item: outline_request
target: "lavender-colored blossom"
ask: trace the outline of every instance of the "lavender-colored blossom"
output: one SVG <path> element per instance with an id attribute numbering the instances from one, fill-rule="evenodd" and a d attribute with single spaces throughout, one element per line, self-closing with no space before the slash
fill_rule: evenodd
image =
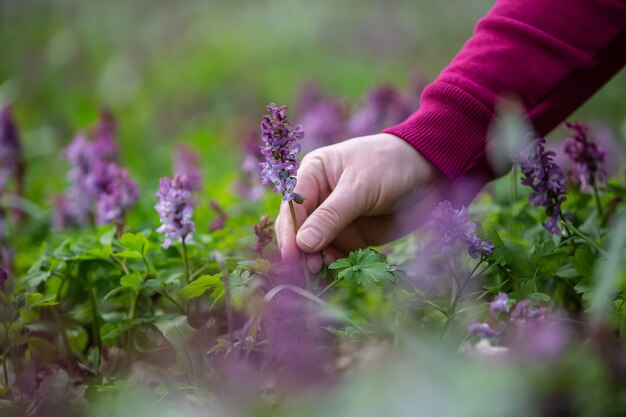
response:
<path id="1" fill-rule="evenodd" d="M 258 223 L 254 225 L 254 232 L 256 236 L 256 245 L 251 250 L 259 255 L 257 256 L 262 256 L 264 248 L 272 241 L 273 233 L 273 229 L 274 221 L 270 220 L 269 215 L 263 215 L 260 219 Z"/>
<path id="2" fill-rule="evenodd" d="M 113 115 L 108 109 L 103 109 L 100 114 L 100 118 L 98 122 L 92 130 L 93 144 L 93 152 L 101 159 L 111 161 L 117 160 L 118 156 L 118 146 L 116 134 L 117 128 L 117 124 Z"/>
<path id="3" fill-rule="evenodd" d="M 225 226 L 226 220 L 228 219 L 228 215 L 219 204 L 214 200 L 210 200 L 209 205 L 210 209 L 217 214 L 217 217 L 213 220 L 209 226 L 209 231 L 214 232 L 223 229 Z"/>
<path id="4" fill-rule="evenodd" d="M 573 136 L 564 143 L 564 151 L 574 163 L 573 171 L 571 177 L 574 183 L 579 185 L 584 190 L 592 189 L 606 180 L 607 174 L 605 168 L 606 152 L 604 148 L 589 138 L 589 130 L 587 126 L 577 123 L 566 123 L 565 126 L 572 131 Z"/>
<path id="5" fill-rule="evenodd" d="M 498 332 L 492 328 L 489 324 L 485 323 L 481 323 L 475 320 L 474 320 L 469 323 L 468 328 L 468 332 L 480 338 L 488 338 L 497 336 Z"/>
<path id="6" fill-rule="evenodd" d="M 336 143 L 347 137 L 347 118 L 348 114 L 346 106 L 342 105 L 339 101 L 330 98 L 321 100 L 304 109 L 301 118 L 303 125 L 307 126 L 307 141 L 303 143 L 303 152 L 309 152 L 315 149 Z"/>
<path id="7" fill-rule="evenodd" d="M 539 138 L 534 141 L 524 150 L 520 153 L 515 162 L 519 163 L 524 177 L 520 182 L 524 185 L 530 186 L 533 190 L 527 200 L 536 207 L 544 206 L 549 219 L 542 223 L 545 229 L 552 234 L 560 234 L 561 231 L 558 225 L 558 221 L 561 216 L 561 204 L 566 200 L 565 191 L 565 187 L 567 180 L 560 167 L 553 162 L 554 152 L 545 150 L 545 138 Z"/>
<path id="8" fill-rule="evenodd" d="M 506 293 L 500 292 L 490 304 L 490 313 L 502 312 L 507 313 L 511 310 L 508 305 L 509 299 Z"/>
<path id="9" fill-rule="evenodd" d="M 187 182 L 187 178 L 183 175 L 177 175 L 172 179 L 166 177 L 161 178 L 159 187 L 156 196 L 159 200 L 155 207 L 156 211 L 159 213 L 161 225 L 156 231 L 165 235 L 165 239 L 163 244 L 163 248 L 167 248 L 175 241 L 188 237 L 195 229 L 192 219 L 193 211 L 193 207 L 191 203 L 191 191 Z"/>
<path id="10" fill-rule="evenodd" d="M 304 131 L 301 125 L 294 125 L 285 115 L 286 106 L 277 106 L 273 103 L 267 106 L 268 115 L 264 116 L 261 123 L 262 137 L 264 144 L 261 148 L 261 152 L 267 162 L 260 163 L 262 180 L 264 184 L 272 183 L 274 187 L 274 192 L 282 194 L 282 201 L 292 201 L 295 197 L 294 189 L 297 183 L 296 176 L 299 163 L 297 156 L 301 149 L 297 141 L 304 139 Z"/>
<path id="11" fill-rule="evenodd" d="M 261 171 L 260 164 L 264 159 L 260 151 L 258 144 L 258 134 L 256 130 L 251 130 L 246 136 L 243 144 L 244 152 L 244 158 L 240 167 L 241 174 L 240 178 L 234 185 L 234 192 L 246 200 L 255 201 L 259 200 L 263 195 L 265 187 L 257 182 Z"/>
<path id="12" fill-rule="evenodd" d="M 114 163 L 110 163 L 107 168 L 107 182 L 104 191 L 99 195 L 97 203 L 97 224 L 109 224 L 122 225 L 124 220 L 125 213 L 131 208 L 138 199 L 139 195 L 136 183 L 129 176 L 127 170 L 120 167 Z"/>
<path id="13" fill-rule="evenodd" d="M 471 257 L 476 258 L 480 255 L 488 256 L 492 253 L 494 246 L 491 242 L 482 239 L 476 235 L 476 223 L 469 221 L 465 207 L 460 210 L 455 210 L 450 201 L 445 200 L 439 203 L 437 207 L 433 210 L 432 217 L 430 224 L 431 228 L 440 239 L 441 247 L 442 251 L 448 251 L 458 240 L 467 246 L 468 252 Z"/>
<path id="14" fill-rule="evenodd" d="M 53 209 L 52 228 L 55 230 L 60 230 L 68 227 L 79 226 L 87 221 L 87 219 L 80 219 L 80 214 L 87 211 L 82 209 L 77 211 L 78 204 L 69 196 L 65 194 L 61 194 L 53 197 L 52 203 L 54 210 Z"/>
<path id="15" fill-rule="evenodd" d="M 371 90 L 367 95 L 364 106 L 354 112 L 350 120 L 348 130 L 350 136 L 360 136 L 374 134 L 380 132 L 383 128 L 391 126 L 401 122 L 407 118 L 415 109 L 411 104 L 410 98 L 404 96 L 392 86 L 388 85 L 382 85 Z"/>
<path id="16" fill-rule="evenodd" d="M 174 172 L 178 174 L 186 175 L 189 188 L 192 191 L 197 191 L 202 189 L 202 172 L 199 165 L 199 157 L 192 149 L 185 145 L 181 145 L 176 149 L 175 156 Z"/>
<path id="17" fill-rule="evenodd" d="M 17 188 L 21 188 L 24 172 L 22 149 L 17 126 L 13 118 L 9 107 L 5 107 L 0 110 L 0 194 L 5 188 L 6 184 L 11 176 L 15 176 Z"/>

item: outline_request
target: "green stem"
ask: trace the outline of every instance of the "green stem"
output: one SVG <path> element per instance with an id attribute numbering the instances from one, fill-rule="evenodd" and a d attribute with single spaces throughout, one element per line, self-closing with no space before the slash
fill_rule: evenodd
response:
<path id="1" fill-rule="evenodd" d="M 562 224 L 566 227 L 568 231 L 578 236 L 588 244 L 598 251 L 601 254 L 606 257 L 609 255 L 599 246 L 594 242 L 586 235 L 572 224 L 568 222 L 562 217 Z"/>
<path id="2" fill-rule="evenodd" d="M 189 284 L 190 280 L 190 271 L 188 257 L 187 247 L 185 242 L 186 236 L 182 236 L 182 240 L 183 258 L 185 270 L 185 284 Z"/>
<path id="3" fill-rule="evenodd" d="M 96 369 L 99 369 L 102 351 L 102 341 L 100 336 L 98 308 L 96 295 L 96 291 L 94 287 L 88 288 L 90 301 L 92 308 L 93 332 L 94 343 L 96 344 L 97 352 L 98 352 L 96 364 L 95 365 Z"/>
<path id="4" fill-rule="evenodd" d="M 323 294 L 328 290 L 338 283 L 341 280 L 338 278 L 336 278 L 328 285 L 317 294 L 317 297 L 319 297 Z"/>
<path id="5" fill-rule="evenodd" d="M 184 308 L 175 300 L 170 296 L 167 293 L 165 287 L 162 293 L 159 293 L 165 298 L 174 304 L 179 310 L 182 314 L 186 314 L 186 312 Z"/>
<path id="6" fill-rule="evenodd" d="M 305 254 L 300 250 L 300 257 L 305 279 L 305 287 L 309 290 L 311 282 L 310 273 L 306 261 Z M 292 199 L 288 202 L 289 206 L 294 230 L 294 234 L 295 232 L 296 236 L 299 230 L 299 225 L 296 214 Z"/>
<path id="7" fill-rule="evenodd" d="M 230 288 L 229 275 L 223 255 L 219 251 L 215 251 L 214 255 L 219 265 L 222 272 L 222 281 L 224 286 L 226 311 L 227 315 L 228 337 L 231 344 L 233 340 L 234 316 L 232 305 L 231 293 Z"/>
<path id="8" fill-rule="evenodd" d="M 602 206 L 598 189 L 596 185 L 595 184 L 593 185 L 594 197 L 598 212 L 600 218 L 602 219 L 603 215 L 603 210 Z"/>

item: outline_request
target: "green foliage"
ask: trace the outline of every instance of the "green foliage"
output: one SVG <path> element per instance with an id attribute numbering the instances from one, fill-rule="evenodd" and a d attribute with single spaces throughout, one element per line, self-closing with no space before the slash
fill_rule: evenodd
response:
<path id="1" fill-rule="evenodd" d="M 337 271 L 337 277 L 351 283 L 361 285 L 367 289 L 371 289 L 378 284 L 387 284 L 393 281 L 394 277 L 393 275 L 394 267 L 386 263 L 384 256 L 373 249 L 369 248 L 353 252 L 346 258 L 338 260 L 330 265 L 329 269 Z"/>

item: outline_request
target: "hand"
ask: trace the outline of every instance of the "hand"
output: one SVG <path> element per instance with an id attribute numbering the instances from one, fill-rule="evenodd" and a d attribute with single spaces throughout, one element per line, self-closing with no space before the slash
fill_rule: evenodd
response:
<path id="1" fill-rule="evenodd" d="M 305 156 L 298 172 L 296 192 L 304 197 L 304 204 L 294 204 L 298 220 L 301 225 L 299 232 L 295 235 L 288 202 L 283 202 L 276 223 L 276 235 L 284 262 L 297 263 L 301 251 L 307 254 L 307 264 L 312 272 L 318 272 L 324 262 L 329 263 L 353 250 L 370 245 L 382 244 L 416 229 L 426 219 L 430 217 L 431 210 L 439 201 L 434 183 L 441 178 L 434 167 L 410 145 L 398 137 L 388 134 L 378 134 L 348 140 L 337 144 L 318 149 Z"/>

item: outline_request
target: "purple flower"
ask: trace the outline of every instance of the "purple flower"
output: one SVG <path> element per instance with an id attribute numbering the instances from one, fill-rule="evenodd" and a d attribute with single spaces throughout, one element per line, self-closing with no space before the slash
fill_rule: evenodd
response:
<path id="1" fill-rule="evenodd" d="M 382 85 L 371 90 L 367 95 L 365 104 L 353 114 L 349 122 L 349 132 L 350 136 L 360 136 L 374 134 L 379 132 L 384 128 L 402 122 L 415 110 L 411 104 L 411 100 L 404 96 L 393 87 L 389 85 Z"/>
<path id="2" fill-rule="evenodd" d="M 107 167 L 107 180 L 104 191 L 98 196 L 97 207 L 97 224 L 108 224 L 123 225 L 125 214 L 133 205 L 138 200 L 139 195 L 136 183 L 129 177 L 127 170 L 120 167 L 114 163 L 110 163 Z"/>
<path id="3" fill-rule="evenodd" d="M 258 134 L 256 130 L 252 130 L 246 135 L 243 146 L 245 155 L 240 168 L 241 174 L 240 178 L 234 185 L 234 191 L 241 197 L 246 200 L 257 201 L 263 196 L 264 188 L 258 181 L 258 177 L 261 171 L 259 165 L 264 159 L 260 151 L 258 144 Z"/>
<path id="4" fill-rule="evenodd" d="M 78 226 L 84 223 L 87 219 L 79 220 L 79 213 L 76 212 L 77 203 L 72 198 L 65 194 L 61 194 L 53 197 L 52 203 L 54 208 L 52 222 L 52 228 L 55 230 L 60 230 L 67 227 Z M 83 209 L 81 212 L 85 212 Z"/>
<path id="5" fill-rule="evenodd" d="M 308 152 L 318 148 L 336 143 L 347 137 L 347 109 L 340 102 L 333 99 L 324 99 L 318 101 L 305 109 L 301 117 L 303 125 L 307 126 L 307 140 L 304 144 L 303 151 Z"/>
<path id="6" fill-rule="evenodd" d="M 580 185 L 581 189 L 586 190 L 591 189 L 606 180 L 607 174 L 605 168 L 606 152 L 604 148 L 593 141 L 589 139 L 587 126 L 581 124 L 568 122 L 564 125 L 573 132 L 573 137 L 567 140 L 564 145 L 564 151 L 574 163 L 573 171 L 571 176 L 574 183 Z"/>
<path id="7" fill-rule="evenodd" d="M 515 161 L 520 164 L 521 170 L 524 176 L 521 181 L 522 184 L 531 187 L 532 191 L 527 200 L 536 207 L 544 206 L 549 219 L 542 223 L 544 227 L 549 233 L 560 234 L 561 231 L 558 225 L 558 221 L 561 216 L 561 204 L 566 200 L 565 191 L 565 187 L 567 180 L 558 165 L 552 162 L 556 152 L 550 151 L 546 151 L 544 146 L 545 142 L 545 138 L 538 138 L 529 145 L 529 147 L 522 151 Z"/>
<path id="8" fill-rule="evenodd" d="M 502 312 L 507 313 L 510 311 L 508 304 L 509 299 L 506 293 L 500 292 L 490 304 L 490 313 Z"/>
<path id="9" fill-rule="evenodd" d="M 267 162 L 260 163 L 262 180 L 263 184 L 272 183 L 274 187 L 274 192 L 282 194 L 282 201 L 291 201 L 295 198 L 294 189 L 297 182 L 296 177 L 299 161 L 296 155 L 300 152 L 301 146 L 296 142 L 304 138 L 304 131 L 301 125 L 294 125 L 285 115 L 286 106 L 277 106 L 273 103 L 266 107 L 269 114 L 264 116 L 261 123 L 262 137 L 264 144 L 261 148 L 261 152 Z"/>
<path id="10" fill-rule="evenodd" d="M 9 107 L 0 108 L 0 196 L 6 189 L 7 184 L 12 175 L 15 182 L 15 194 L 22 197 L 24 194 L 25 165 L 24 163 L 21 143 L 17 126 L 13 118 Z M 19 210 L 14 210 L 15 219 L 19 221 L 23 218 L 23 212 Z"/>
<path id="11" fill-rule="evenodd" d="M 217 218 L 210 223 L 209 227 L 209 231 L 214 232 L 222 229 L 225 227 L 225 223 L 228 218 L 228 215 L 223 209 L 214 199 L 209 202 L 210 209 L 217 214 Z"/>
<path id="12" fill-rule="evenodd" d="M 489 324 L 485 323 L 481 323 L 475 320 L 474 320 L 469 323 L 468 328 L 469 333 L 477 336 L 482 339 L 497 336 L 498 334 Z"/>
<path id="13" fill-rule="evenodd" d="M 9 273 L 5 268 L 1 267 L 0 268 L 0 291 L 5 292 L 5 284 L 9 277 Z"/>
<path id="14" fill-rule="evenodd" d="M 191 149 L 185 145 L 181 145 L 176 149 L 174 171 L 175 173 L 185 175 L 187 178 L 188 186 L 191 191 L 197 191 L 202 189 L 202 172 L 199 166 L 199 159 L 197 154 Z"/>
<path id="15" fill-rule="evenodd" d="M 98 122 L 92 130 L 93 144 L 93 148 L 94 152 L 100 159 L 113 161 L 118 159 L 118 146 L 116 136 L 117 124 L 113 115 L 108 109 L 103 109 L 100 114 L 100 118 Z"/>
<path id="16" fill-rule="evenodd" d="M 454 210 L 450 201 L 445 200 L 439 203 L 437 207 L 433 210 L 430 226 L 435 233 L 441 240 L 441 248 L 443 252 L 448 251 L 458 240 L 467 246 L 469 255 L 474 258 L 480 255 L 488 256 L 492 253 L 494 246 L 492 243 L 482 239 L 476 235 L 476 224 L 468 220 L 467 213 L 465 207 L 460 210 Z"/>
<path id="17" fill-rule="evenodd" d="M 193 211 L 193 207 L 191 203 L 191 191 L 187 182 L 187 178 L 183 175 L 177 175 L 172 179 L 166 177 L 161 178 L 159 187 L 156 195 L 159 200 L 155 207 L 160 217 L 161 225 L 156 231 L 165 234 L 165 239 L 162 246 L 166 249 L 175 241 L 185 238 L 196 229 L 192 220 Z"/>
<path id="18" fill-rule="evenodd" d="M 251 250 L 259 255 L 257 256 L 262 256 L 263 250 L 272 240 L 273 233 L 273 229 L 274 221 L 270 220 L 268 215 L 263 215 L 258 223 L 254 225 L 254 232 L 257 239 L 256 244 Z"/>

